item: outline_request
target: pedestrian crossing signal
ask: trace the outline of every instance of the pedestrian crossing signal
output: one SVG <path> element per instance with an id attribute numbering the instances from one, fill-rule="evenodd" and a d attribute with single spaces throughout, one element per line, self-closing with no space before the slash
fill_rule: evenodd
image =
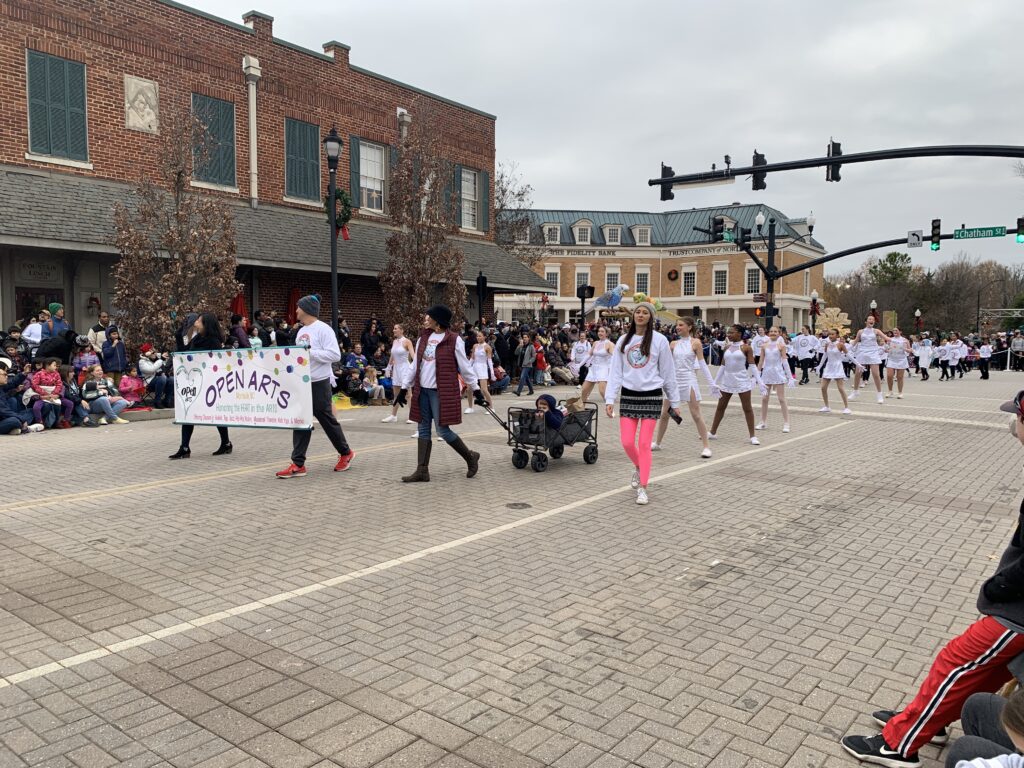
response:
<path id="1" fill-rule="evenodd" d="M 759 307 L 757 307 L 754 311 L 755 316 L 759 318 L 764 316 L 765 312 L 763 308 Z"/>

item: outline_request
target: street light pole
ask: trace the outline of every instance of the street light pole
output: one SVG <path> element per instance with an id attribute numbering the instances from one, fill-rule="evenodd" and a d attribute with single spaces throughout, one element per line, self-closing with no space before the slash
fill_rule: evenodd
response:
<path id="1" fill-rule="evenodd" d="M 816 335 L 816 317 L 819 311 L 818 304 L 819 295 L 815 288 L 811 293 L 810 320 L 812 335 Z"/>
<path id="2" fill-rule="evenodd" d="M 337 216 L 335 195 L 337 190 L 336 181 L 338 162 L 341 154 L 343 143 L 337 132 L 333 126 L 328 135 L 323 139 L 323 143 L 328 162 L 329 175 L 328 210 L 330 232 L 331 262 L 332 327 L 334 335 L 338 333 L 339 310 L 337 260 Z"/>

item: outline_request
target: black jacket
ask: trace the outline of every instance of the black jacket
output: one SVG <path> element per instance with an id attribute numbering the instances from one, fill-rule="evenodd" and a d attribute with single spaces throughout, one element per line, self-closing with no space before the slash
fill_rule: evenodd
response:
<path id="1" fill-rule="evenodd" d="M 205 350 L 219 350 L 224 348 L 223 342 L 219 339 L 212 337 L 199 335 L 192 338 L 187 347 L 188 351 Z"/>
<path id="2" fill-rule="evenodd" d="M 984 582 L 977 604 L 980 613 L 998 618 L 1003 617 L 1018 626 L 1024 626 L 1024 536 L 1021 531 L 1024 526 L 1024 502 L 1022 502 L 1018 524 L 994 574 Z"/>

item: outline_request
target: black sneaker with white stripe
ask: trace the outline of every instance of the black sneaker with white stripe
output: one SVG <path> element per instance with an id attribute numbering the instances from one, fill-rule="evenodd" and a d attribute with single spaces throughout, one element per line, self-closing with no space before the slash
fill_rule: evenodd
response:
<path id="1" fill-rule="evenodd" d="M 885 726 L 890 719 L 899 713 L 898 711 L 888 710 L 880 710 L 872 713 L 872 717 L 878 725 Z M 942 728 L 929 742 L 934 745 L 945 745 L 949 740 L 949 735 L 946 728 Z"/>
<path id="2" fill-rule="evenodd" d="M 862 761 L 891 768 L 916 768 L 922 764 L 916 754 L 909 757 L 903 757 L 897 750 L 891 749 L 882 736 L 878 735 L 873 737 L 859 736 L 846 736 L 841 741 L 841 745 L 852 755 Z"/>

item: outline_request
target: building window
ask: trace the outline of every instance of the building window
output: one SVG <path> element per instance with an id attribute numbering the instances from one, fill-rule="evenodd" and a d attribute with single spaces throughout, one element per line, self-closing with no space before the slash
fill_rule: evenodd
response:
<path id="1" fill-rule="evenodd" d="M 530 240 L 530 228 L 529 224 L 524 224 L 516 230 L 514 238 L 516 244 L 529 244 Z"/>
<path id="2" fill-rule="evenodd" d="M 589 285 L 590 275 L 589 270 L 585 270 L 581 271 L 576 271 L 576 287 L 578 288 L 582 286 Z"/>
<path id="3" fill-rule="evenodd" d="M 805 296 L 810 296 L 810 274 L 809 270 L 805 270 L 803 276 L 803 292 Z"/>
<path id="4" fill-rule="evenodd" d="M 635 276 L 636 284 L 635 288 L 636 292 L 645 293 L 645 294 L 649 292 L 649 271 L 640 271 L 638 270 Z"/>
<path id="5" fill-rule="evenodd" d="M 683 296 L 692 296 L 696 295 L 696 273 L 691 271 L 692 272 L 684 272 L 682 276 Z"/>
<path id="6" fill-rule="evenodd" d="M 728 292 L 728 271 L 725 269 L 715 269 L 713 275 L 713 295 L 726 295 Z"/>
<path id="7" fill-rule="evenodd" d="M 545 279 L 551 287 L 552 291 L 557 294 L 559 290 L 559 280 L 560 274 L 557 269 L 550 269 L 545 271 Z"/>
<path id="8" fill-rule="evenodd" d="M 760 270 L 755 267 L 748 267 L 746 270 L 746 294 L 752 294 L 760 292 L 761 282 Z"/>
<path id="9" fill-rule="evenodd" d="M 576 227 L 576 243 L 579 245 L 589 245 L 591 241 L 591 228 L 587 226 Z"/>
<path id="10" fill-rule="evenodd" d="M 360 189 L 358 207 L 383 212 L 384 208 L 385 168 L 385 147 L 360 141 L 359 146 Z"/>
<path id="11" fill-rule="evenodd" d="M 195 163 L 194 176 L 199 181 L 223 186 L 234 187 L 236 183 L 235 150 L 235 108 L 232 102 L 192 93 L 192 109 L 195 116 L 204 127 L 202 145 L 194 150 Z"/>
<path id="12" fill-rule="evenodd" d="M 84 64 L 33 51 L 28 51 L 27 70 L 29 105 L 29 148 L 31 153 L 65 158 L 71 160 L 88 161 L 86 107 L 86 77 Z"/>
<path id="13" fill-rule="evenodd" d="M 620 277 L 620 273 L 617 271 L 606 271 L 606 284 L 605 291 L 611 291 L 619 285 Z"/>
<path id="14" fill-rule="evenodd" d="M 557 225 L 550 225 L 544 227 L 545 239 L 545 244 L 558 244 L 560 236 L 560 227 Z"/>
<path id="15" fill-rule="evenodd" d="M 641 227 L 637 229 L 637 245 L 642 246 L 649 246 L 651 242 L 650 237 L 650 227 Z"/>
<path id="16" fill-rule="evenodd" d="M 320 201 L 320 137 L 319 126 L 298 120 L 287 118 L 285 122 L 286 183 L 285 194 L 290 197 L 314 201 Z"/>
<path id="17" fill-rule="evenodd" d="M 462 168 L 461 175 L 461 207 L 462 217 L 461 226 L 466 229 L 479 230 L 478 219 L 479 209 L 478 172 Z"/>
<path id="18" fill-rule="evenodd" d="M 620 245 L 620 235 L 621 231 L 619 227 L 609 227 L 607 230 L 607 237 L 606 235 L 607 244 L 612 245 Z"/>

